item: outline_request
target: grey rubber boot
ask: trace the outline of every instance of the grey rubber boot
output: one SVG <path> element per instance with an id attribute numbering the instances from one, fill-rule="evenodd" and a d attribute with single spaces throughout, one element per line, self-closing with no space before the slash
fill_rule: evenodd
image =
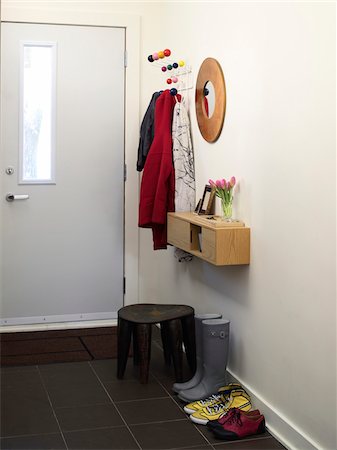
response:
<path id="1" fill-rule="evenodd" d="M 196 346 L 196 350 L 197 368 L 195 373 L 193 377 L 189 381 L 182 383 L 174 383 L 172 389 L 174 392 L 178 393 L 182 390 L 190 389 L 195 386 L 201 381 L 203 374 L 203 357 L 202 334 L 202 321 L 207 319 L 208 320 L 218 319 L 223 316 L 220 314 L 201 314 L 199 315 L 195 315 L 195 324 Z"/>
<path id="2" fill-rule="evenodd" d="M 230 321 L 223 319 L 214 319 L 212 320 L 202 320 L 202 327 L 203 362 L 203 375 L 200 383 L 190 389 L 182 390 L 177 394 L 179 398 L 185 401 L 190 402 L 206 398 L 213 394 L 217 394 L 219 387 L 226 385 L 226 368 L 228 359 L 229 339 L 229 333 Z"/>

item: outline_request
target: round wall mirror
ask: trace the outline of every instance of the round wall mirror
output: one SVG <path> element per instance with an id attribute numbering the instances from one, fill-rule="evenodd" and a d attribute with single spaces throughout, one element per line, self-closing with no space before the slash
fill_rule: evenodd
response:
<path id="1" fill-rule="evenodd" d="M 199 128 L 202 135 L 207 142 L 215 142 L 218 138 L 221 132 L 225 116 L 226 102 L 226 93 L 224 76 L 220 64 L 213 58 L 206 58 L 203 62 L 199 70 L 196 86 L 196 92 L 195 96 L 196 104 L 196 114 Z"/>

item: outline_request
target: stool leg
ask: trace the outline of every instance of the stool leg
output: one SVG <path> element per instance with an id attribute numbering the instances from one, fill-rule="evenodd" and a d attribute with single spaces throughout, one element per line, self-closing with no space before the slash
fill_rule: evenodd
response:
<path id="1" fill-rule="evenodd" d="M 161 333 L 161 337 L 163 346 L 163 350 L 165 363 L 168 366 L 170 366 L 171 362 L 170 340 L 169 339 L 169 331 L 167 322 L 161 322 L 160 325 Z"/>
<path id="2" fill-rule="evenodd" d="M 148 381 L 149 371 L 149 367 L 151 352 L 151 331 L 152 324 L 136 324 L 135 329 L 138 351 L 139 364 L 140 378 L 140 382 L 145 385 Z"/>
<path id="3" fill-rule="evenodd" d="M 129 351 L 132 331 L 133 329 L 133 325 L 132 323 L 118 317 L 118 332 L 117 337 L 118 335 L 117 354 L 117 379 L 122 379 L 123 378 L 127 362 Z"/>
<path id="4" fill-rule="evenodd" d="M 181 328 L 181 324 L 179 319 L 176 320 L 171 320 L 167 322 L 168 330 L 169 334 L 170 348 L 174 366 L 176 382 L 183 382 L 182 359 L 182 347 Z"/>
<path id="5" fill-rule="evenodd" d="M 139 364 L 139 351 L 138 344 L 137 335 L 134 331 L 133 336 L 133 362 L 135 366 L 138 366 Z"/>
<path id="6" fill-rule="evenodd" d="M 181 318 L 183 333 L 183 337 L 185 348 L 186 355 L 188 363 L 192 373 L 194 374 L 196 370 L 196 351 L 195 328 L 195 323 L 194 314 Z"/>

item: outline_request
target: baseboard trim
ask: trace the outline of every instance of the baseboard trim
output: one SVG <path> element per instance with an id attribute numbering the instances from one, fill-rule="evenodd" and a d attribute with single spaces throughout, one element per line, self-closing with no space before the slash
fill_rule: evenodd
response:
<path id="1" fill-rule="evenodd" d="M 15 317 L 0 318 L 0 326 L 26 325 L 43 324 L 63 323 L 67 323 L 103 320 L 110 320 L 117 319 L 117 311 L 112 312 L 83 313 L 73 314 L 55 315 L 37 316 Z"/>
<path id="2" fill-rule="evenodd" d="M 63 330 L 69 329 L 88 328 L 104 327 L 117 326 L 117 319 L 105 319 L 101 320 L 95 320 L 83 321 L 69 322 L 49 323 L 13 325 L 0 326 L 0 333 L 26 332 L 33 331 Z"/>
<path id="3" fill-rule="evenodd" d="M 322 448 L 304 432 L 267 401 L 262 396 L 258 394 L 234 372 L 227 368 L 227 372 L 238 382 L 245 388 L 251 397 L 253 405 L 262 411 L 265 416 L 267 429 L 278 441 L 288 449 L 293 450 L 316 450 Z"/>

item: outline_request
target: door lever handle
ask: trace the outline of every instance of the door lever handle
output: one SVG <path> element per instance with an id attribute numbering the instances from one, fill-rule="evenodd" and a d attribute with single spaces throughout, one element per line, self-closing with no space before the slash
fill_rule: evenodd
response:
<path id="1" fill-rule="evenodd" d="M 18 194 L 8 193 L 6 196 L 6 200 L 9 202 L 13 202 L 15 200 L 24 200 L 29 199 L 29 195 L 27 194 Z"/>

